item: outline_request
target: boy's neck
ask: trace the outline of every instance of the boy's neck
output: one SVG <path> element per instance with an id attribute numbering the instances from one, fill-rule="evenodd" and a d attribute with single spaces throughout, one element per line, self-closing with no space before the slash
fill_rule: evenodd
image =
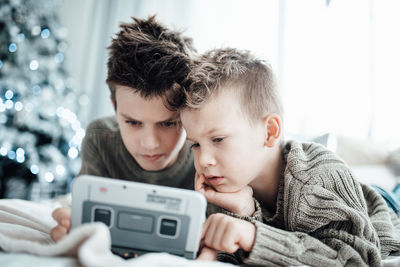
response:
<path id="1" fill-rule="evenodd" d="M 260 202 L 261 206 L 266 207 L 271 213 L 275 212 L 276 207 L 276 203 L 278 195 L 280 180 L 283 166 L 282 162 L 281 149 L 280 145 L 276 145 L 273 149 L 271 156 L 266 163 L 265 168 L 260 176 L 249 185 L 252 187 L 254 193 L 254 197 Z"/>

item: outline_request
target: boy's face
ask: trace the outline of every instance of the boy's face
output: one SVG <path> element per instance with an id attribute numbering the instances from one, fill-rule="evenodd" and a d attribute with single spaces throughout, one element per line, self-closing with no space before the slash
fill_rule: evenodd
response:
<path id="1" fill-rule="evenodd" d="M 241 189 L 255 179 L 259 177 L 266 168 L 267 150 L 264 145 L 265 129 L 261 118 L 259 122 L 252 126 L 242 111 L 237 97 L 229 90 L 222 90 L 219 94 L 208 100 L 198 109 L 188 109 L 181 112 L 181 117 L 182 123 L 187 133 L 187 137 L 192 146 L 194 157 L 195 167 L 198 174 L 204 174 L 207 184 L 220 192 L 235 192 Z"/>
<path id="2" fill-rule="evenodd" d="M 179 122 L 179 118 L 176 113 L 169 111 L 164 105 L 161 98 L 157 97 L 146 99 L 142 98 L 138 93 L 133 92 L 132 88 L 117 85 L 115 94 L 116 102 L 116 117 L 120 130 L 123 142 L 129 152 L 143 169 L 149 171 L 158 171 L 170 166 L 175 162 L 185 142 L 186 134 Z"/>

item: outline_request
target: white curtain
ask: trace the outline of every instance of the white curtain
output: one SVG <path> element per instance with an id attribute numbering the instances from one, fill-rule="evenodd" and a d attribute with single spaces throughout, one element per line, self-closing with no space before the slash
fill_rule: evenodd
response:
<path id="1" fill-rule="evenodd" d="M 87 95 L 90 102 L 81 118 L 85 126 L 92 118 L 114 113 L 108 97 L 109 91 L 105 84 L 107 52 L 105 48 L 109 45 L 112 34 L 117 32 L 119 23 L 130 21 L 131 16 L 145 17 L 154 14 L 169 27 L 183 30 L 186 35 L 194 38 L 194 44 L 200 52 L 216 47 L 231 46 L 249 50 L 272 64 L 280 80 L 285 108 L 285 122 L 286 132 L 306 136 L 315 136 L 327 133 L 339 134 L 379 143 L 389 148 L 400 147 L 400 106 L 397 102 L 400 97 L 400 80 L 396 77 L 400 71 L 400 34 L 400 1 L 394 0 L 227 0 L 80 0 L 67 0 L 60 12 L 69 31 L 70 48 L 66 58 L 72 76 L 79 91 Z"/>

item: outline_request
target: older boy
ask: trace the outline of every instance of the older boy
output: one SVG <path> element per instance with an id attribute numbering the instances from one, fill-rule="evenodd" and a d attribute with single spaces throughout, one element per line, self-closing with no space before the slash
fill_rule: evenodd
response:
<path id="1" fill-rule="evenodd" d="M 177 32 L 171 31 L 156 21 L 154 16 L 144 20 L 134 18 L 134 23 L 121 24 L 121 30 L 112 41 L 108 63 L 108 76 L 106 80 L 111 92 L 111 100 L 115 110 L 115 116 L 96 120 L 89 125 L 82 147 L 82 166 L 80 174 L 88 174 L 189 189 L 193 189 L 194 171 L 192 154 L 188 145 L 184 145 L 186 136 L 179 119 L 178 114 L 167 109 L 164 104 L 165 95 L 172 90 L 177 90 L 182 82 L 189 72 L 190 55 L 194 51 L 189 40 L 184 38 Z M 70 208 L 59 208 L 52 213 L 58 224 L 51 232 L 52 239 L 56 241 L 62 238 L 68 231 L 70 227 Z"/>
<path id="2" fill-rule="evenodd" d="M 181 110 L 181 120 L 193 150 L 196 172 L 195 189 L 203 193 L 210 202 L 233 206 L 247 204 L 255 213 L 250 217 L 228 212 L 212 214 L 206 221 L 203 231 L 204 248 L 199 258 L 216 257 L 215 249 L 232 253 L 240 249 L 248 252 L 243 257 L 246 264 L 262 265 L 361 266 L 381 266 L 381 257 L 386 257 L 391 252 L 400 250 L 400 221 L 378 193 L 368 186 L 360 184 L 343 161 L 322 146 L 312 143 L 282 142 L 282 110 L 272 72 L 269 66 L 247 53 L 231 49 L 213 50 L 202 56 L 193 68 L 189 77 L 190 85 L 186 90 L 184 106 L 174 105 Z M 249 185 L 252 189 L 257 202 L 238 193 Z"/>

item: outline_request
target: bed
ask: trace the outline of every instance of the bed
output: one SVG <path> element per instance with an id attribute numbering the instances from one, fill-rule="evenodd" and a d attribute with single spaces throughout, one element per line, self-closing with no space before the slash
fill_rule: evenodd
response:
<path id="1" fill-rule="evenodd" d="M 49 236 L 50 229 L 56 225 L 51 216 L 51 211 L 63 204 L 63 200 L 52 200 L 39 203 L 20 200 L 12 200 L 2 199 L 0 203 L 0 249 L 0 266 L 44 266 L 65 267 L 88 266 L 156 266 L 164 267 L 175 266 L 185 267 L 186 266 L 225 267 L 234 265 L 217 262 L 207 262 L 193 261 L 164 253 L 151 253 L 137 259 L 125 260 L 112 254 L 109 249 L 110 245 L 110 239 L 108 230 L 104 225 L 97 223 L 80 227 L 71 232 L 67 237 L 54 245 Z M 386 156 L 379 151 L 372 151 L 370 147 L 347 141 L 347 147 L 345 146 L 346 142 L 342 140 L 330 149 L 338 153 L 345 161 L 349 163 L 355 174 L 362 183 L 375 184 L 390 191 L 399 180 L 399 176 L 386 164 Z M 400 266 L 400 253 L 389 256 L 383 260 L 383 266 Z M 324 145 L 331 146 L 326 141 Z M 323 138 L 321 142 L 330 138 Z"/>

